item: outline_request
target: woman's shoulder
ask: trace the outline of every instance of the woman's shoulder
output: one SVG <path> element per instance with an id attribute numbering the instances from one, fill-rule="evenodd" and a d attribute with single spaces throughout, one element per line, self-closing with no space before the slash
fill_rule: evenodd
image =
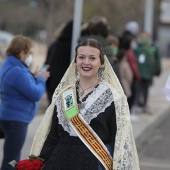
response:
<path id="1" fill-rule="evenodd" d="M 4 76 L 4 78 L 7 77 L 5 78 L 10 79 L 14 77 L 15 77 L 15 74 L 17 76 L 20 71 L 19 70 L 16 66 L 8 64 L 5 65 L 4 63 L 4 65 L 1 69 L 1 74 L 6 76 Z"/>
<path id="2" fill-rule="evenodd" d="M 122 88 L 118 88 L 114 87 L 115 86 L 110 83 L 104 80 L 102 82 L 103 86 L 107 87 L 108 90 L 113 94 L 114 100 L 117 100 L 123 97 L 124 95 Z"/>
<path id="3" fill-rule="evenodd" d="M 11 73 L 12 75 L 16 75 L 20 76 L 24 74 L 28 74 L 30 72 L 28 70 L 16 65 L 15 65 L 11 67 Z"/>
<path id="4" fill-rule="evenodd" d="M 117 89 L 109 82 L 105 80 L 102 80 L 100 83 L 102 86 L 112 91 L 118 91 L 118 89 Z"/>

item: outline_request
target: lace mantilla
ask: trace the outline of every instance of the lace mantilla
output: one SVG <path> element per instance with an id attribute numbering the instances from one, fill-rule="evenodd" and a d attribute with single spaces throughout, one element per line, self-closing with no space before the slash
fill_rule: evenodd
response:
<path id="1" fill-rule="evenodd" d="M 86 122 L 88 124 L 90 124 L 91 120 L 97 117 L 100 113 L 104 112 L 106 108 L 110 106 L 113 101 L 113 96 L 111 91 L 104 81 L 103 81 L 99 83 L 99 85 L 95 88 L 94 88 L 92 93 L 88 96 L 86 100 L 78 105 L 79 109 L 79 113 L 83 118 Z M 72 128 L 70 124 L 66 119 L 63 112 L 62 108 L 60 94 L 57 99 L 56 105 L 57 107 L 57 114 L 59 122 L 59 124 L 61 124 L 64 130 L 68 132 L 70 135 L 71 136 L 77 136 L 77 135 Z"/>
<path id="2" fill-rule="evenodd" d="M 104 93 L 97 94 L 99 89 L 103 83 L 100 83 L 94 92 L 87 100 L 92 100 L 92 96 L 97 97 L 94 94 L 101 96 L 99 101 L 95 99 L 92 105 L 85 102 L 82 103 L 81 113 L 83 116 L 83 107 L 90 113 L 94 113 L 93 110 L 98 110 L 94 107 L 89 106 L 96 106 L 98 101 L 102 103 L 102 98 L 103 96 L 107 98 L 105 94 L 109 95 L 109 89 L 111 90 L 113 98 L 115 107 L 116 115 L 117 133 L 116 133 L 114 153 L 113 160 L 113 166 L 112 170 L 140 170 L 139 165 L 137 152 L 130 120 L 130 115 L 126 97 L 120 84 L 106 56 L 105 57 L 105 65 L 104 63 L 105 68 L 103 72 L 104 85 L 106 83 L 106 89 L 100 88 Z M 45 141 L 50 130 L 52 117 L 56 102 L 60 93 L 69 86 L 74 85 L 77 80 L 75 73 L 76 64 L 72 60 L 72 62 L 54 93 L 51 105 L 48 108 L 34 138 L 33 144 L 31 148 L 31 153 L 29 154 L 39 155 Z M 88 124 L 93 117 L 93 116 L 87 119 Z M 56 106 L 60 105 L 58 102 Z M 105 107 L 109 107 L 106 104 Z M 94 117 L 98 114 L 96 113 Z M 66 126 L 68 125 L 63 125 Z M 69 124 L 68 127 L 69 129 Z"/>

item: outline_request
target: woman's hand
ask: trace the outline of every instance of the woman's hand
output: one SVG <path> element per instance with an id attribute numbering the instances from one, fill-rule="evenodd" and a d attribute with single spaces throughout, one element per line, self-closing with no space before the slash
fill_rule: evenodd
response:
<path id="1" fill-rule="evenodd" d="M 50 74 L 50 72 L 49 71 L 45 71 L 41 73 L 37 73 L 37 76 L 41 76 L 42 77 L 46 80 L 49 78 Z"/>
<path id="2" fill-rule="evenodd" d="M 37 66 L 33 74 L 36 76 L 38 76 L 39 68 L 38 66 Z"/>
<path id="3" fill-rule="evenodd" d="M 36 77 L 39 76 L 43 77 L 46 81 L 49 77 L 50 75 L 50 72 L 46 70 L 42 72 L 40 72 L 39 67 L 36 67 L 34 74 Z"/>

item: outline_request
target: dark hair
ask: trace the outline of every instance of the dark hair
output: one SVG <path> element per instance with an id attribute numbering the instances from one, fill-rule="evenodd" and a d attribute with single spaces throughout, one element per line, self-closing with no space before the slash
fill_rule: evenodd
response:
<path id="1" fill-rule="evenodd" d="M 99 16 L 94 16 L 91 20 L 89 24 L 89 30 L 90 34 L 97 35 L 99 35 L 106 38 L 109 34 L 110 30 L 108 26 L 107 19 L 105 17 Z"/>
<path id="2" fill-rule="evenodd" d="M 68 22 L 67 22 L 64 28 L 63 29 L 62 33 L 61 34 L 58 39 L 61 40 L 65 40 L 63 41 L 70 39 L 68 40 L 72 39 L 72 35 L 73 25 L 73 20 L 72 20 Z"/>
<path id="3" fill-rule="evenodd" d="M 134 38 L 130 35 L 126 35 L 128 34 L 121 36 L 119 39 L 119 49 L 123 49 L 127 50 L 131 48 L 131 43 L 133 39 Z"/>
<path id="4" fill-rule="evenodd" d="M 84 46 L 88 46 L 93 47 L 99 49 L 100 53 L 100 60 L 101 64 L 104 64 L 104 57 L 105 53 L 104 55 L 104 50 L 102 46 L 97 40 L 93 39 L 86 39 L 82 41 L 77 45 L 77 47 L 75 49 L 76 56 L 75 57 L 75 63 L 76 61 L 77 55 L 77 51 L 79 47 Z"/>
<path id="5" fill-rule="evenodd" d="M 122 37 L 128 36 L 132 36 L 130 37 L 135 38 L 134 34 L 133 34 L 129 31 L 128 30 L 124 30 L 122 34 Z"/>
<path id="6" fill-rule="evenodd" d="M 119 49 L 118 52 L 117 56 L 116 56 L 119 62 L 123 59 L 126 54 L 126 50 L 124 49 Z"/>
<path id="7" fill-rule="evenodd" d="M 101 22 L 102 23 L 98 23 L 93 25 L 89 25 L 89 28 L 90 34 L 95 35 L 99 35 L 106 38 L 109 34 L 109 30 L 107 26 L 106 24 L 105 26 L 105 24 Z"/>
<path id="8" fill-rule="evenodd" d="M 24 51 L 24 53 L 28 53 L 30 49 L 31 49 L 33 45 L 31 39 L 27 37 L 20 35 L 16 35 L 10 43 L 6 51 L 7 56 L 8 55 L 12 55 L 18 58 L 20 58 L 20 56 L 19 56 L 22 51 Z"/>

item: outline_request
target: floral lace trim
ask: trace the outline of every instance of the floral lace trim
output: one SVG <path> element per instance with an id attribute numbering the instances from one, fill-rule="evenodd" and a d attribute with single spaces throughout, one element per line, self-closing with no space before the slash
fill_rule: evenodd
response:
<path id="1" fill-rule="evenodd" d="M 88 124 L 90 124 L 91 120 L 97 117 L 100 113 L 104 112 L 106 108 L 110 106 L 113 101 L 113 96 L 111 91 L 108 87 L 104 82 L 100 82 L 98 87 L 94 88 L 92 93 L 89 95 L 85 101 L 79 104 L 79 113 L 87 123 Z M 66 119 L 63 112 L 61 103 L 61 99 L 60 96 L 58 96 L 56 104 L 57 108 L 57 115 L 59 122 L 59 124 L 61 124 L 64 130 L 68 132 L 70 135 L 71 136 L 77 136 L 70 124 Z"/>

